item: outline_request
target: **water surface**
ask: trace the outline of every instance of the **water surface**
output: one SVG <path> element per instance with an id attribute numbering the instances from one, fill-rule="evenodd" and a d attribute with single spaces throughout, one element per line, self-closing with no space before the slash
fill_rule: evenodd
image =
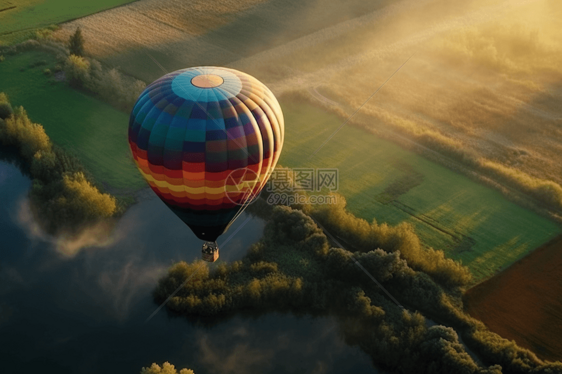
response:
<path id="1" fill-rule="evenodd" d="M 57 241 L 41 233 L 29 213 L 27 193 L 31 183 L 16 167 L 0 161 L 0 360 L 3 372 L 11 374 L 37 372 L 64 374 L 137 373 L 142 366 L 169 361 L 179 367 L 191 367 L 197 374 L 210 373 L 376 373 L 368 356 L 358 348 L 346 345 L 333 318 L 329 317 L 316 318 L 274 313 L 255 318 L 238 316 L 218 322 L 212 328 L 170 314 L 164 308 L 146 324 L 145 319 L 157 308 L 151 297 L 151 291 L 170 265 L 179 260 L 191 261 L 200 257 L 201 242 L 156 198 L 145 200 L 129 209 L 119 222 L 113 240 L 105 245 L 80 250 L 73 257 L 57 252 Z M 231 261 L 242 258 L 250 245 L 262 236 L 264 221 L 252 216 L 233 238 L 221 248 L 221 261 Z M 248 216 L 243 214 L 224 237 L 228 237 Z"/>

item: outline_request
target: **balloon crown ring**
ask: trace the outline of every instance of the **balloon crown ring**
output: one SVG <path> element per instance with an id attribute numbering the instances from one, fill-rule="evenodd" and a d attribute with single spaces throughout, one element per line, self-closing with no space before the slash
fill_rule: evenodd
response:
<path id="1" fill-rule="evenodd" d="M 202 74 L 196 76 L 191 79 L 191 83 L 195 86 L 201 88 L 214 88 L 219 86 L 223 84 L 224 80 L 221 76 L 214 74 Z"/>

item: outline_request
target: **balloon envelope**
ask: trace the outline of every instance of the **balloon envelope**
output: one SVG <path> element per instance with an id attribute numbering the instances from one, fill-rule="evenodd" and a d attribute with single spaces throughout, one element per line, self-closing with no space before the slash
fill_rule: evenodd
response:
<path id="1" fill-rule="evenodd" d="M 237 70 L 219 67 L 198 67 L 175 71 L 160 78 L 148 86 L 139 97 L 130 116 L 129 127 L 129 143 L 136 163 L 141 173 L 155 193 L 185 222 L 200 239 L 207 241 L 215 241 L 248 204 L 250 199 L 260 192 L 276 165 L 283 145 L 284 131 L 283 115 L 277 100 L 268 88 L 256 79 Z"/>

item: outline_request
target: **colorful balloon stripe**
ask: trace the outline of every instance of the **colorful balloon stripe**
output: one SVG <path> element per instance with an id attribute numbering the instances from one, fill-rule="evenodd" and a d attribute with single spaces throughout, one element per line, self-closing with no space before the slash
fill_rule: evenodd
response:
<path id="1" fill-rule="evenodd" d="M 155 193 L 202 239 L 212 241 L 226 230 L 231 221 L 244 207 L 250 193 L 259 193 L 269 178 L 279 158 L 284 138 L 284 125 L 282 112 L 276 99 L 267 87 L 253 77 L 233 69 L 217 67 L 199 67 L 175 71 L 162 77 L 149 85 L 140 96 L 130 116 L 129 129 L 129 143 L 137 166 Z"/>

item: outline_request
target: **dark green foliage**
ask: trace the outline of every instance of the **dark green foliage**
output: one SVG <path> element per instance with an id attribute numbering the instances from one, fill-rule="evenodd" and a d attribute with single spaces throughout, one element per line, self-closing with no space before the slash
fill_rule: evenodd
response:
<path id="1" fill-rule="evenodd" d="M 34 68 L 39 66 L 43 66 L 47 64 L 47 61 L 43 60 L 37 60 L 29 65 L 29 68 Z"/>
<path id="2" fill-rule="evenodd" d="M 352 249 L 363 252 L 371 251 L 380 248 L 388 252 L 399 253 L 400 257 L 408 262 L 408 265 L 414 269 L 427 273 L 442 285 L 449 288 L 458 288 L 466 286 L 471 280 L 470 270 L 451 259 L 446 258 L 442 251 L 423 248 L 419 239 L 410 225 L 404 223 L 395 227 L 391 227 L 386 224 L 379 224 L 375 221 L 370 224 L 366 221 L 356 217 L 347 211 L 345 199 L 341 196 L 336 195 L 338 203 L 312 206 L 304 206 L 303 209 L 309 213 L 330 231 L 338 237 Z"/>
<path id="3" fill-rule="evenodd" d="M 9 117 L 13 114 L 13 109 L 10 104 L 11 103 L 4 102 L 6 103 L 0 103 L 0 119 L 5 119 Z"/>
<path id="4" fill-rule="evenodd" d="M 427 367 L 429 373 L 449 373 L 468 374 L 475 373 L 478 368 L 472 359 L 466 352 L 463 347 L 459 342 L 457 334 L 452 328 L 441 326 L 433 326 L 428 329 L 425 341 L 420 344 L 420 354 L 425 358 L 424 363 Z"/>
<path id="5" fill-rule="evenodd" d="M 162 301 L 190 276 L 194 276 L 167 306 L 173 310 L 185 314 L 208 315 L 224 314 L 244 309 L 306 311 L 310 313 L 336 313 L 349 344 L 357 344 L 374 357 L 378 357 L 385 364 L 402 373 L 426 373 L 422 364 L 429 358 L 437 362 L 452 349 L 458 349 L 458 342 L 451 342 L 450 346 L 438 347 L 427 352 L 428 357 L 417 354 L 428 333 L 423 316 L 418 313 L 410 313 L 402 310 L 377 292 L 370 279 L 354 265 L 350 252 L 340 248 L 329 248 L 327 239 L 311 218 L 300 211 L 284 207 L 275 207 L 266 226 L 264 238 L 252 247 L 246 258 L 228 265 L 222 264 L 211 274 L 204 263 L 198 262 L 192 264 L 180 263 L 173 266 L 166 277 L 161 279 L 155 293 L 158 303 Z M 397 253 L 390 253 L 378 249 L 357 255 L 357 260 L 370 272 L 384 282 L 405 283 L 416 274 Z M 461 348 L 445 367 L 462 372 L 467 355 Z M 469 371 L 477 365 L 468 356 Z M 368 295 L 363 289 L 370 290 Z"/>
<path id="6" fill-rule="evenodd" d="M 470 329 L 463 336 L 464 340 L 478 350 L 484 360 L 496 363 L 502 366 L 505 373 L 523 374 L 524 373 L 562 373 L 562 363 L 558 362 L 545 364 L 533 353 L 526 349 L 519 347 L 514 342 L 503 338 L 496 334 L 485 329 Z"/>
<path id="7" fill-rule="evenodd" d="M 276 310 L 315 314 L 335 314 L 347 344 L 359 346 L 377 362 L 398 373 L 502 374 L 502 366 L 509 369 L 503 373 L 559 373 L 560 364 L 544 364 L 530 353 L 500 338 L 493 338 L 483 325 L 463 313 L 459 293 L 449 289 L 444 289 L 425 273 L 412 269 L 399 250 L 389 251 L 373 246 L 353 253 L 341 248 L 330 248 L 327 238 L 311 218 L 301 211 L 285 207 L 274 207 L 269 212 L 269 218 L 262 240 L 252 246 L 243 260 L 228 264 L 220 264 L 212 273 L 202 261 L 189 264 L 182 262 L 173 266 L 166 277 L 161 279 L 155 293 L 156 301 L 160 303 L 191 275 L 196 274 L 168 304 L 169 309 L 188 315 L 227 315 L 240 310 Z M 438 325 L 428 328 L 426 320 L 422 314 L 401 309 L 380 292 L 370 278 L 357 268 L 352 257 L 388 288 L 399 300 L 413 310 L 418 310 L 462 332 L 468 345 L 492 366 L 480 367 L 465 350 L 453 328 Z M 385 237 L 368 236 L 372 242 L 377 240 L 388 245 L 400 246 L 400 236 L 393 236 L 392 228 L 385 228 Z M 326 215 L 323 224 L 336 228 L 340 215 Z"/>
<path id="8" fill-rule="evenodd" d="M 0 53 L 8 55 L 14 55 L 18 53 L 30 50 L 35 49 L 41 45 L 37 40 L 33 40 L 31 39 L 24 42 L 15 45 L 5 46 L 0 46 Z"/>
<path id="9" fill-rule="evenodd" d="M 78 27 L 75 32 L 70 38 L 68 43 L 68 47 L 71 55 L 72 54 L 78 56 L 84 56 L 84 40 L 80 27 Z"/>
<path id="10" fill-rule="evenodd" d="M 155 363 L 154 363 L 149 367 L 143 367 L 140 372 L 140 374 L 194 374 L 193 370 L 187 369 L 181 369 L 178 371 L 175 366 L 167 362 L 163 362 L 165 363 L 161 366 Z"/>
<path id="11" fill-rule="evenodd" d="M 65 69 L 65 73 L 66 79 L 70 86 L 76 88 L 80 88 L 84 87 L 89 78 L 89 71 L 90 65 L 88 61 L 84 58 L 80 56 L 75 55 L 71 55 L 66 59 Z"/>
<path id="12" fill-rule="evenodd" d="M 50 151 L 36 153 L 31 163 L 31 172 L 34 178 L 38 179 L 44 183 L 49 183 L 50 181 L 62 179 L 63 175 L 73 173 L 79 173 L 87 174 L 87 173 L 78 159 L 74 156 L 68 153 L 61 148 L 55 145 L 53 145 Z"/>
<path id="13" fill-rule="evenodd" d="M 75 88 L 83 88 L 91 92 L 104 101 L 119 109 L 129 112 L 133 107 L 138 97 L 147 85 L 144 82 L 125 76 L 115 68 L 109 69 L 104 68 L 96 59 L 89 59 L 76 55 L 72 54 L 65 59 L 65 72 L 68 83 Z"/>
<path id="14" fill-rule="evenodd" d="M 116 212 L 116 203 L 114 198 L 107 194 L 101 193 L 88 177 L 79 161 L 64 151 L 59 147 L 52 145 L 42 126 L 31 122 L 23 108 L 19 106 L 7 120 L 0 119 L 0 142 L 5 146 L 13 147 L 18 152 L 31 175 L 33 182 L 30 194 L 31 207 L 43 229 L 52 234 L 58 234 L 63 232 L 73 234 L 85 225 L 97 222 L 102 219 L 110 217 Z M 0 94 L 0 99 L 7 100 L 4 94 Z"/>

